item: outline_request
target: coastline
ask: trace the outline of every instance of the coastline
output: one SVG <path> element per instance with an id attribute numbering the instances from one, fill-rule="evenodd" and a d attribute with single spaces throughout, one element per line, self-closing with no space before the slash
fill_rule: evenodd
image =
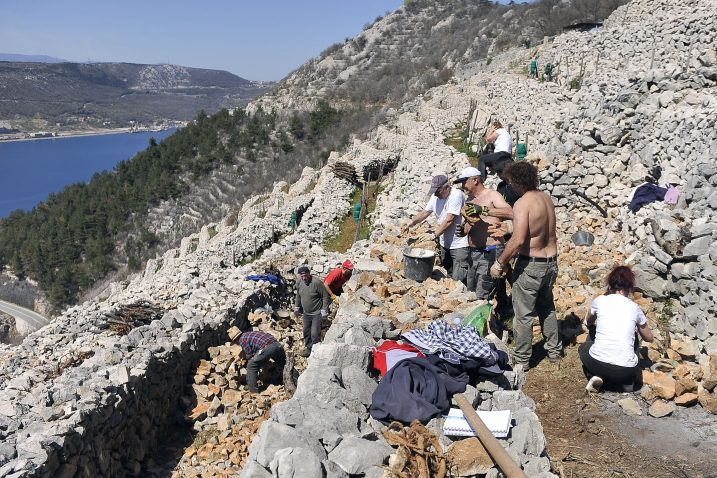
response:
<path id="1" fill-rule="evenodd" d="M 6 138 L 0 136 L 0 143 L 7 142 L 34 141 L 71 138 L 76 137 L 93 136 L 117 134 L 138 132 L 136 133 L 153 132 L 159 132 L 178 127 L 176 126 L 171 126 L 158 130 L 149 129 L 143 130 L 133 130 L 130 128 L 123 128 L 83 131 L 76 131 L 59 133 L 55 136 L 23 138 L 14 138 L 10 137 Z"/>

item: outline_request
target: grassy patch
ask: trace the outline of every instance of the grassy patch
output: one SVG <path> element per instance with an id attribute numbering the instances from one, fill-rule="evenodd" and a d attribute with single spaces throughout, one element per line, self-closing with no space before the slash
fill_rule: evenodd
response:
<path id="1" fill-rule="evenodd" d="M 351 207 L 344 217 L 337 220 L 339 230 L 337 234 L 326 239 L 323 246 L 325 250 L 335 252 L 345 252 L 353 245 L 358 225 L 354 222 L 353 213 L 353 205 L 360 202 L 363 188 L 357 187 L 351 199 Z M 364 214 L 364 219 L 362 223 L 358 238 L 359 240 L 368 239 L 372 231 L 372 226 L 366 215 L 375 209 L 376 199 L 383 189 L 380 186 L 376 195 L 376 182 L 371 182 L 368 187 L 369 193 L 367 209 Z"/>
<path id="2" fill-rule="evenodd" d="M 467 142 L 467 126 L 465 122 L 462 122 L 458 124 L 448 132 L 448 136 L 444 140 L 444 144 L 451 146 L 456 149 L 456 150 L 465 154 L 472 160 L 477 159 L 477 153 L 471 149 L 472 145 Z M 470 164 L 475 165 L 473 160 Z"/>
<path id="3" fill-rule="evenodd" d="M 218 232 L 216 227 L 214 226 L 210 226 L 207 230 L 208 234 L 210 239 L 214 237 Z"/>
<path id="4" fill-rule="evenodd" d="M 284 193 L 288 193 L 290 188 L 290 184 L 287 183 L 287 184 L 282 187 L 281 190 Z"/>
<path id="5" fill-rule="evenodd" d="M 663 302 L 663 306 L 661 311 L 658 317 L 658 321 L 663 325 L 669 325 L 672 318 L 674 314 L 673 307 L 673 303 L 671 298 L 669 298 Z"/>
<path id="6" fill-rule="evenodd" d="M 314 190 L 317 184 L 317 182 L 316 180 L 312 180 L 307 186 L 305 190 L 306 193 L 308 193 Z"/>

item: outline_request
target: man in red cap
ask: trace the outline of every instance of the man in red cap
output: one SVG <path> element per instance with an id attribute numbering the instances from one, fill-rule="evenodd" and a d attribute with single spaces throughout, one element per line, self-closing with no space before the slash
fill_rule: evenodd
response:
<path id="1" fill-rule="evenodd" d="M 349 260 L 345 260 L 340 267 L 330 271 L 323 281 L 324 286 L 328 292 L 333 302 L 338 303 L 338 299 L 337 296 L 343 292 L 343 285 L 351 278 L 354 267 L 353 263 Z"/>

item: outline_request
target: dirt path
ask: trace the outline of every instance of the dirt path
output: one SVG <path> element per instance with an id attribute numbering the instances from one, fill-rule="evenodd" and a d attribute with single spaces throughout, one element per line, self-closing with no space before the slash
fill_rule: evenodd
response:
<path id="1" fill-rule="evenodd" d="M 699 478 L 717 477 L 717 418 L 705 412 L 698 406 L 690 408 L 678 408 L 673 416 L 657 419 L 646 414 L 647 404 L 638 394 L 602 393 L 589 396 L 584 388 L 585 382 L 576 346 L 571 346 L 566 351 L 566 356 L 559 366 L 543 360 L 528 372 L 524 391 L 536 401 L 536 412 L 540 418 L 548 444 L 548 451 L 556 473 L 563 477 L 602 477 Z M 626 415 L 616 402 L 627 395 L 642 403 L 643 416 L 633 417 Z M 534 356 L 540 351 L 534 345 Z"/>

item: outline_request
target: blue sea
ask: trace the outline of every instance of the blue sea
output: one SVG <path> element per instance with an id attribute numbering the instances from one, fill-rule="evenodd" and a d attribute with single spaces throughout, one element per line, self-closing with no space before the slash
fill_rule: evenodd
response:
<path id="1" fill-rule="evenodd" d="M 173 133 L 176 129 L 154 132 L 125 133 L 18 141 L 8 141 L 0 142 L 0 218 L 17 209 L 29 211 L 40 202 L 46 200 L 50 193 L 61 191 L 65 186 L 79 182 L 88 181 L 95 173 L 113 169 L 115 165 L 124 160 L 130 159 L 137 153 L 148 147 L 150 138 L 160 141 Z"/>

